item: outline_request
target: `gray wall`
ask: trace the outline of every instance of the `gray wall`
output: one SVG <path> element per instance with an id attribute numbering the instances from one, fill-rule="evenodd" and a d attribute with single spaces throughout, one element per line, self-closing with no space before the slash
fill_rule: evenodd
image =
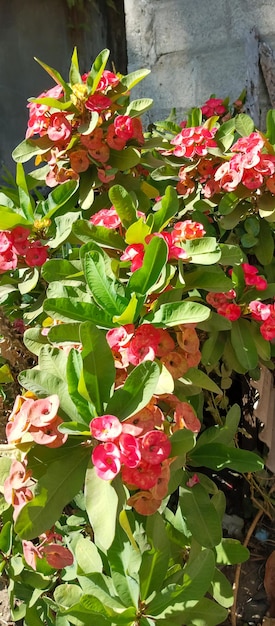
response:
<path id="1" fill-rule="evenodd" d="M 268 104 L 268 96 L 261 74 L 255 71 L 255 49 L 250 32 L 253 27 L 257 28 L 261 38 L 275 47 L 275 0 L 124 0 L 125 7 L 128 61 L 129 72 L 144 66 L 151 68 L 152 72 L 136 89 L 136 96 L 153 97 L 155 101 L 155 107 L 148 115 L 148 121 L 167 116 L 172 107 L 177 107 L 179 120 L 190 107 L 202 104 L 212 94 L 222 98 L 229 95 L 232 102 L 239 96 L 252 72 L 256 90 L 259 90 L 260 112 L 260 124 L 264 124 L 263 120 Z"/>
<path id="2" fill-rule="evenodd" d="M 82 72 L 88 70 L 94 58 L 104 47 L 111 48 L 110 58 L 121 72 L 126 72 L 126 56 L 123 0 L 116 0 L 117 12 L 110 8 L 104 0 L 84 0 L 84 8 L 69 10 L 66 0 L 0 0 L 0 88 L 1 92 L 0 103 L 0 165 L 4 163 L 14 171 L 14 165 L 10 156 L 12 149 L 24 138 L 28 114 L 26 107 L 27 99 L 54 85 L 53 81 L 35 61 L 33 57 L 37 57 L 49 65 L 57 69 L 67 80 L 70 59 L 74 45 L 78 46 Z"/>

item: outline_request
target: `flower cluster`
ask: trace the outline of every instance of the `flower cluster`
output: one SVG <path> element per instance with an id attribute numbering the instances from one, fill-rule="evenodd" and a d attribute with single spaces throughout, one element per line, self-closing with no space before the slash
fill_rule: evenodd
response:
<path id="1" fill-rule="evenodd" d="M 128 245 L 120 258 L 123 261 L 131 261 L 131 272 L 134 272 L 142 266 L 147 245 L 149 244 L 153 237 L 157 237 L 161 238 L 166 242 L 168 249 L 168 261 L 180 259 L 188 262 L 189 256 L 184 249 L 179 244 L 189 239 L 194 239 L 203 237 L 205 233 L 204 227 L 200 223 L 190 220 L 185 220 L 187 221 L 175 223 L 171 232 L 164 231 L 153 233 L 145 237 L 145 243 L 139 243 Z"/>
<path id="2" fill-rule="evenodd" d="M 219 181 L 220 188 L 228 192 L 234 191 L 239 184 L 241 183 L 250 190 L 255 190 L 259 188 L 266 182 L 267 187 L 272 193 L 272 183 L 274 188 L 275 156 L 268 154 L 262 154 L 262 150 L 265 144 L 263 137 L 257 132 L 253 132 L 247 137 L 243 137 L 237 140 L 231 148 L 231 152 L 236 153 L 226 162 L 221 165 L 215 172 L 215 181 Z"/>
<path id="3" fill-rule="evenodd" d="M 224 115 L 227 111 L 227 109 L 224 103 L 224 100 L 219 98 L 210 98 L 200 107 L 203 115 L 207 119 L 213 116 L 220 116 Z"/>
<path id="4" fill-rule="evenodd" d="M 10 472 L 4 483 L 4 497 L 7 503 L 13 506 L 14 510 L 13 516 L 15 521 L 24 504 L 33 499 L 33 494 L 30 488 L 32 484 L 31 478 L 32 474 L 31 470 L 26 470 L 27 464 L 26 460 L 22 462 L 15 460 L 13 460 L 11 465 Z"/>
<path id="5" fill-rule="evenodd" d="M 30 231 L 29 229 L 21 226 L 17 226 L 11 231 L 0 231 L 0 273 L 2 273 L 16 269 L 19 261 L 24 261 L 29 267 L 42 266 L 45 262 L 48 256 L 47 251 L 48 247 L 44 245 L 39 241 L 32 241 L 29 239 Z"/>
<path id="6" fill-rule="evenodd" d="M 47 161 L 49 168 L 46 178 L 46 183 L 49 187 L 53 187 L 68 180 L 75 180 L 92 166 L 96 166 L 97 185 L 105 184 L 114 180 L 117 169 L 108 163 L 111 156 L 111 150 L 122 152 L 129 142 L 134 142 L 134 145 L 141 146 L 144 142 L 141 119 L 125 114 L 123 105 L 119 103 L 119 97 L 123 94 L 127 94 L 127 90 L 122 84 L 119 76 L 105 69 L 93 94 L 91 84 L 90 75 L 86 73 L 79 78 L 80 82 L 68 86 L 69 100 L 65 101 L 65 94 L 62 86 L 57 86 L 41 94 L 29 104 L 29 118 L 26 138 L 28 139 L 36 135 L 48 139 L 49 149 L 37 158 L 37 164 L 43 160 Z M 67 106 L 58 110 L 66 102 Z M 49 97 L 52 106 L 48 105 Z M 56 108 L 52 102 L 56 101 Z"/>
<path id="7" fill-rule="evenodd" d="M 171 141 L 171 144 L 175 147 L 162 153 L 165 155 L 170 155 L 192 159 L 197 156 L 201 157 L 207 155 L 209 148 L 216 148 L 217 144 L 214 137 L 218 128 L 214 128 L 210 130 L 204 126 L 198 126 L 192 127 L 183 128 L 180 133 L 175 136 Z"/>
<path id="8" fill-rule="evenodd" d="M 26 562 L 32 569 L 37 570 L 37 559 L 45 558 L 48 564 L 55 569 L 60 569 L 72 565 L 74 560 L 73 555 L 70 550 L 61 544 L 63 539 L 61 535 L 50 530 L 39 536 L 40 543 L 35 545 L 32 541 L 23 540 L 22 543 L 24 557 Z"/>
<path id="9" fill-rule="evenodd" d="M 274 303 L 270 304 L 266 304 L 257 300 L 249 302 L 249 308 L 252 314 L 252 318 L 262 323 L 260 327 L 260 331 L 262 335 L 265 340 L 270 341 L 275 338 L 275 307 Z"/>
<path id="10" fill-rule="evenodd" d="M 223 316 L 232 321 L 236 321 L 241 316 L 242 312 L 242 308 L 237 304 L 232 301 L 236 298 L 236 293 L 234 289 L 229 290 L 231 291 L 221 293 L 211 292 L 206 295 L 206 299 L 207 303 L 217 310 L 217 313 Z"/>
<path id="11" fill-rule="evenodd" d="M 31 440 L 40 445 L 44 445 L 51 448 L 56 448 L 62 446 L 67 439 L 67 435 L 59 432 L 58 427 L 62 422 L 62 420 L 57 413 L 59 406 L 59 400 L 58 396 L 54 394 L 46 398 L 37 400 L 32 397 L 24 396 L 17 396 L 13 409 L 6 427 L 6 434 L 8 443 L 19 444 L 28 433 Z"/>
<path id="12" fill-rule="evenodd" d="M 122 480 L 131 488 L 150 492 L 150 499 L 154 499 L 155 509 L 159 508 L 162 499 L 167 492 L 169 473 L 169 464 L 167 460 L 171 451 L 171 446 L 168 436 L 161 430 L 152 429 L 148 430 L 148 425 L 158 423 L 162 416 L 160 409 L 154 412 L 150 411 L 152 421 L 143 419 L 142 427 L 135 425 L 135 419 L 126 420 L 122 423 L 114 415 L 104 415 L 93 419 L 90 424 L 90 428 L 93 438 L 101 442 L 93 449 L 92 460 L 98 476 L 106 480 L 112 480 L 121 470 Z M 160 492 L 160 483 L 163 484 Z M 139 415 L 136 420 L 139 421 Z"/>
<path id="13" fill-rule="evenodd" d="M 153 360 L 158 357 L 161 362 L 168 370 L 175 379 L 179 378 L 185 374 L 190 367 L 194 367 L 200 362 L 201 356 L 199 349 L 199 339 L 194 328 L 186 327 L 185 325 L 179 326 L 179 330 L 176 334 L 177 344 L 167 329 L 156 328 L 148 322 L 139 326 L 137 329 L 131 324 L 112 329 L 107 332 L 106 338 L 114 355 L 116 368 L 126 368 L 131 364 L 135 366 L 147 360 Z"/>

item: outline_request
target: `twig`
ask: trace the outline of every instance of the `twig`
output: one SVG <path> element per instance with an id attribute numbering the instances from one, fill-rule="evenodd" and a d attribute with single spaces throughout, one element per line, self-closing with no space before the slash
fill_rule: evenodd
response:
<path id="1" fill-rule="evenodd" d="M 237 626 L 237 619 L 236 615 L 237 607 L 237 601 L 239 585 L 241 570 L 241 564 L 239 564 L 236 569 L 235 578 L 233 588 L 234 600 L 231 612 L 231 622 L 232 626 Z M 245 539 L 243 543 L 244 547 L 248 546 L 250 539 L 258 523 L 264 513 L 264 510 L 259 510 L 251 524 L 246 535 Z"/>

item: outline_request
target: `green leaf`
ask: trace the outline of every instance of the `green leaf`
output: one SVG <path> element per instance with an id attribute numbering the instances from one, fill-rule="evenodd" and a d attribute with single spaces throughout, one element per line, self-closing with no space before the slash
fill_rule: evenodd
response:
<path id="1" fill-rule="evenodd" d="M 222 393 L 221 390 L 215 382 L 203 371 L 196 368 L 190 368 L 187 372 L 181 379 L 181 381 L 187 381 L 187 384 L 192 384 L 200 388 L 209 390 L 217 394 Z"/>
<path id="2" fill-rule="evenodd" d="M 222 265 L 237 265 L 243 262 L 244 260 L 244 256 L 243 251 L 239 247 L 235 245 L 225 244 L 220 243 L 221 255 L 219 262 Z"/>
<path id="3" fill-rule="evenodd" d="M 106 274 L 106 268 L 103 255 L 100 251 L 95 250 L 85 254 L 83 262 L 83 267 L 86 280 L 89 288 L 96 303 L 111 316 L 122 314 L 128 304 L 128 300 L 119 294 L 118 289 L 121 285 L 115 279 L 111 280 Z"/>
<path id="4" fill-rule="evenodd" d="M 121 421 L 136 413 L 146 406 L 155 392 L 159 376 L 160 370 L 158 364 L 152 361 L 145 361 L 134 368 L 127 377 L 123 387 L 116 390 L 107 405 L 106 410 L 107 414 L 115 414 Z"/>
<path id="5" fill-rule="evenodd" d="M 165 190 L 165 193 L 161 201 L 161 207 L 158 211 L 154 213 L 154 220 L 153 225 L 154 231 L 160 232 L 168 224 L 170 220 L 178 211 L 179 207 L 179 203 L 178 196 L 176 190 L 172 186 L 168 185 Z"/>
<path id="6" fill-rule="evenodd" d="M 232 587 L 229 581 L 225 576 L 220 570 L 216 568 L 214 573 L 214 577 L 211 582 L 211 585 L 209 591 L 215 600 L 222 606 L 226 608 L 230 608 L 233 603 L 233 592 Z"/>
<path id="7" fill-rule="evenodd" d="M 23 163 L 28 161 L 34 156 L 38 154 L 42 154 L 48 151 L 52 146 L 52 142 L 47 135 L 36 140 L 26 139 L 21 142 L 12 152 L 12 157 L 16 163 Z"/>
<path id="8" fill-rule="evenodd" d="M 112 204 L 115 208 L 119 216 L 124 227 L 127 229 L 133 222 L 137 221 L 137 216 L 136 211 L 134 207 L 131 195 L 120 185 L 115 185 L 110 188 L 109 193 L 109 197 Z"/>
<path id="9" fill-rule="evenodd" d="M 69 74 L 70 83 L 73 84 L 81 83 L 81 75 L 79 69 L 78 56 L 76 47 L 74 47 L 74 48 L 71 60 L 71 64 Z"/>
<path id="10" fill-rule="evenodd" d="M 149 69 L 139 69 L 129 74 L 124 76 L 121 80 L 121 84 L 125 87 L 127 91 L 130 90 L 137 84 L 147 76 L 151 73 Z"/>
<path id="11" fill-rule="evenodd" d="M 275 143 L 275 111 L 272 109 L 267 112 L 266 119 L 266 135 L 272 145 L 274 145 Z"/>
<path id="12" fill-rule="evenodd" d="M 203 321 L 209 318 L 211 312 L 209 308 L 203 305 L 190 301 L 181 301 L 179 302 L 174 302 L 162 304 L 156 312 L 148 315 L 146 319 L 154 325 L 158 327 L 171 327 L 179 324 L 198 323 Z"/>
<path id="13" fill-rule="evenodd" d="M 9 209 L 5 209 L 7 208 L 3 206 L 0 206 L 1 216 L 1 228 L 4 229 L 8 229 L 6 230 L 12 229 L 17 226 L 20 225 L 27 227 L 30 226 L 30 222 L 27 220 L 22 216 Z"/>
<path id="14" fill-rule="evenodd" d="M 110 329 L 108 328 L 113 328 L 114 325 L 110 316 L 106 314 L 103 310 L 99 309 L 97 305 L 87 302 L 80 302 L 78 298 L 60 298 L 49 298 L 44 301 L 44 311 L 50 316 L 61 321 L 68 322 L 75 321 L 73 322 L 79 321 L 84 322 L 89 320 L 100 327 Z"/>
<path id="15" fill-rule="evenodd" d="M 117 493 L 111 483 L 98 477 L 94 467 L 89 467 L 86 472 L 85 485 L 85 503 L 86 509 L 94 534 L 95 543 L 99 549 L 106 551 L 111 545 L 115 534 L 118 499 Z"/>
<path id="16" fill-rule="evenodd" d="M 72 231 L 80 241 L 87 242 L 94 241 L 108 248 L 112 248 L 120 250 L 124 250 L 126 246 L 123 238 L 117 233 L 110 229 L 108 229 L 102 226 L 95 226 L 91 223 L 85 220 L 78 220 L 73 226 Z"/>
<path id="17" fill-rule="evenodd" d="M 60 208 L 66 207 L 67 211 L 71 208 L 77 204 L 77 196 L 75 195 L 78 188 L 79 184 L 78 180 L 69 180 L 62 184 L 63 185 L 58 185 L 48 196 L 45 202 L 45 208 L 46 214 L 44 217 L 49 220 Z"/>
<path id="18" fill-rule="evenodd" d="M 155 514 L 147 518 L 146 529 L 146 533 L 150 548 L 143 553 L 141 566 L 139 574 L 140 580 L 140 595 L 141 601 L 145 601 L 152 594 L 158 592 L 161 588 L 167 572 L 170 555 L 170 548 L 169 541 L 164 521 L 159 513 L 155 513 Z"/>
<path id="19" fill-rule="evenodd" d="M 96 546 L 89 537 L 80 536 L 77 541 L 75 548 L 75 555 L 77 562 L 78 567 L 77 572 L 80 575 L 88 575 L 94 572 L 102 572 L 103 566 L 101 558 Z"/>
<path id="20" fill-rule="evenodd" d="M 112 168 L 116 168 L 120 171 L 124 171 L 129 170 L 136 166 L 140 161 L 141 156 L 139 150 L 136 148 L 130 146 L 125 148 L 121 151 L 110 149 L 110 155 L 108 163 Z"/>
<path id="21" fill-rule="evenodd" d="M 269 224 L 264 219 L 260 219 L 260 231 L 258 237 L 258 242 L 254 249 L 254 252 L 258 260 L 263 266 L 271 264 L 274 254 L 274 240 L 272 231 Z"/>
<path id="22" fill-rule="evenodd" d="M 90 456 L 90 450 L 80 446 L 75 447 L 64 448 L 62 457 L 56 461 L 51 463 L 36 485 L 34 498 L 23 507 L 16 520 L 15 531 L 21 539 L 33 539 L 52 527 L 59 518 L 65 506 L 69 503 L 82 487 L 88 460 Z"/>
<path id="23" fill-rule="evenodd" d="M 198 324 L 198 328 L 204 331 L 209 333 L 219 331 L 224 331 L 232 329 L 232 322 L 223 316 L 220 315 L 213 311 L 210 311 L 210 315 L 208 319 Z"/>
<path id="24" fill-rule="evenodd" d="M 210 335 L 203 344 L 201 352 L 202 355 L 201 362 L 204 366 L 212 368 L 216 366 L 222 356 L 224 352 L 225 343 L 226 339 L 225 334 L 221 332 L 215 332 L 210 334 Z"/>
<path id="25" fill-rule="evenodd" d="M 80 337 L 83 348 L 81 355 L 83 362 L 83 370 L 79 382 L 78 391 L 94 404 L 99 415 L 104 414 L 104 404 L 108 403 L 113 391 L 115 376 L 115 368 L 113 356 L 104 334 L 92 322 L 84 322 L 80 327 Z"/>
<path id="26" fill-rule="evenodd" d="M 134 605 L 138 610 L 140 593 L 139 577 L 138 573 L 141 565 L 141 554 L 136 544 L 134 547 L 126 536 L 126 535 L 119 523 L 117 523 L 114 539 L 107 553 L 108 560 L 111 570 L 112 580 L 116 591 L 121 602 L 127 607 Z"/>
<path id="27" fill-rule="evenodd" d="M 234 539 L 230 538 L 223 538 L 220 544 L 216 546 L 217 564 L 222 565 L 233 565 L 244 562 L 248 560 L 250 555 L 248 548 L 242 545 L 239 540 Z"/>
<path id="28" fill-rule="evenodd" d="M 189 462 L 194 466 L 200 467 L 201 466 L 208 467 L 211 469 L 219 471 L 226 467 L 242 473 L 259 471 L 265 466 L 261 458 L 256 454 L 252 452 L 231 447 L 216 442 L 197 447 L 190 452 L 190 457 Z"/>
<path id="29" fill-rule="evenodd" d="M 81 354 L 76 349 L 71 349 L 68 355 L 67 364 L 67 381 L 69 394 L 79 413 L 85 425 L 89 424 L 92 418 L 96 416 L 96 410 L 94 404 L 79 392 L 79 382 L 81 378 L 83 365 Z"/>
<path id="30" fill-rule="evenodd" d="M 38 356 L 42 347 L 48 344 L 48 340 L 47 336 L 41 334 L 41 327 L 32 327 L 34 328 L 29 328 L 25 331 L 24 336 L 24 343 L 30 352 Z"/>
<path id="31" fill-rule="evenodd" d="M 71 233 L 73 224 L 74 222 L 78 221 L 81 216 L 81 211 L 75 212 L 77 211 L 71 212 L 67 211 L 65 215 L 61 215 L 59 216 L 55 215 L 53 219 L 55 230 L 55 236 L 50 239 L 48 243 L 49 247 L 53 249 L 57 248 L 64 242 L 68 239 Z"/>
<path id="32" fill-rule="evenodd" d="M 220 214 L 225 216 L 230 214 L 233 212 L 240 200 L 239 196 L 237 196 L 234 192 L 230 192 L 223 195 L 218 206 Z"/>
<path id="33" fill-rule="evenodd" d="M 7 521 L 3 526 L 1 530 L 0 537 L 0 552 L 5 554 L 9 554 L 12 548 L 13 533 L 13 529 L 11 521 Z"/>
<path id="34" fill-rule="evenodd" d="M 20 274 L 20 278 L 18 282 L 18 288 L 21 294 L 23 295 L 28 293 L 33 290 L 36 286 L 39 278 L 39 272 L 37 268 L 35 267 L 29 268 L 31 267 L 27 268 L 22 269 L 24 270 L 19 270 Z"/>
<path id="35" fill-rule="evenodd" d="M 14 382 L 14 379 L 10 369 L 9 365 L 5 364 L 1 366 L 0 367 L 0 382 L 1 386 L 3 384 Z"/>
<path id="36" fill-rule="evenodd" d="M 30 195 L 27 184 L 24 169 L 22 164 L 18 162 L 16 169 L 16 183 L 18 187 L 19 201 L 19 205 L 24 214 L 25 218 L 30 221 L 34 220 L 33 219 L 33 208 L 34 202 Z"/>
<path id="37" fill-rule="evenodd" d="M 130 116 L 133 118 L 141 115 L 150 108 L 151 108 L 153 104 L 153 100 L 150 98 L 142 98 L 137 100 L 131 101 L 127 107 L 125 114 Z"/>
<path id="38" fill-rule="evenodd" d="M 202 433 L 197 441 L 196 446 L 196 451 L 202 446 L 206 444 L 213 443 L 220 443 L 230 445 L 233 441 L 238 428 L 241 416 L 240 405 L 234 404 L 227 413 L 224 425 L 222 427 L 217 425 L 208 428 Z"/>
<path id="39" fill-rule="evenodd" d="M 66 279 L 79 281 L 83 274 L 81 266 L 81 262 L 77 260 L 72 262 L 66 259 L 50 259 L 43 265 L 42 270 L 42 275 L 44 279 L 48 282 L 55 281 L 61 281 Z"/>
<path id="40" fill-rule="evenodd" d="M 214 573 L 215 563 L 213 552 L 212 550 L 205 549 L 198 554 L 191 562 L 189 561 L 183 571 L 184 575 L 183 584 L 170 584 L 165 588 L 160 591 L 148 605 L 148 611 L 149 615 L 156 616 L 160 618 L 170 617 L 179 612 L 182 621 L 183 610 L 190 599 L 193 605 L 195 601 L 200 600 L 209 588 L 209 581 Z"/>
<path id="41" fill-rule="evenodd" d="M 203 598 L 191 608 L 184 608 L 182 615 L 182 619 L 187 626 L 216 626 L 224 622 L 228 615 L 228 611 L 224 607 L 220 606 L 214 602 L 207 598 Z"/>
<path id="42" fill-rule="evenodd" d="M 254 124 L 253 120 L 247 115 L 243 113 L 241 113 L 235 116 L 235 124 L 236 130 L 238 134 L 244 137 L 249 135 L 253 132 L 255 127 Z"/>
<path id="43" fill-rule="evenodd" d="M 172 447 L 170 456 L 173 457 L 185 455 L 188 452 L 195 446 L 196 440 L 195 434 L 190 430 L 188 428 L 184 428 L 174 432 L 170 438 L 170 440 Z"/>
<path id="44" fill-rule="evenodd" d="M 41 347 L 39 358 L 39 365 L 32 369 L 23 371 L 19 374 L 20 384 L 26 389 L 33 391 L 39 398 L 40 394 L 44 397 L 53 394 L 58 394 L 60 401 L 59 413 L 62 418 L 75 420 L 77 421 L 78 415 L 75 407 L 69 395 L 67 386 L 66 371 L 67 357 L 65 353 L 61 350 L 46 345 Z"/>
<path id="45" fill-rule="evenodd" d="M 231 332 L 231 340 L 233 348 L 237 358 L 242 366 L 247 370 L 252 370 L 257 366 L 258 362 L 258 355 L 254 340 L 251 334 L 250 322 L 241 318 L 233 322 Z"/>
<path id="46" fill-rule="evenodd" d="M 220 260 L 221 255 L 221 251 L 219 245 L 214 237 L 204 237 L 199 239 L 187 240 L 184 244 L 184 249 L 190 258 L 190 263 L 195 263 L 205 265 L 210 265 L 216 263 Z"/>
<path id="47" fill-rule="evenodd" d="M 184 272 L 184 278 L 185 284 L 184 289 L 189 291 L 193 289 L 203 289 L 207 291 L 214 292 L 224 292 L 229 291 L 232 287 L 232 282 L 230 278 L 226 276 L 224 272 L 219 266 L 213 266 L 205 268 L 199 268 L 193 271 Z"/>
<path id="48" fill-rule="evenodd" d="M 66 95 L 69 96 L 71 92 L 72 91 L 70 87 L 64 80 L 60 74 L 55 69 L 50 67 L 40 60 L 38 58 L 34 57 L 35 61 L 37 61 L 56 83 L 61 85 L 63 88 Z"/>
<path id="49" fill-rule="evenodd" d="M 110 51 L 107 49 L 103 49 L 96 58 L 88 75 L 87 79 L 87 83 L 88 87 L 91 87 L 91 93 L 95 92 L 99 82 L 107 63 L 109 57 Z"/>
<path id="50" fill-rule="evenodd" d="M 207 548 L 212 548 L 220 543 L 222 536 L 221 523 L 217 512 L 211 500 L 205 490 L 199 483 L 190 488 L 182 488 L 179 502 L 182 514 L 186 521 L 188 527 L 196 541 L 201 545 Z"/>
<path id="51" fill-rule="evenodd" d="M 145 251 L 142 267 L 131 274 L 127 287 L 127 291 L 130 295 L 133 292 L 144 295 L 148 293 L 152 287 L 156 284 L 167 261 L 168 255 L 168 250 L 166 242 L 162 239 L 158 237 L 153 237 Z"/>

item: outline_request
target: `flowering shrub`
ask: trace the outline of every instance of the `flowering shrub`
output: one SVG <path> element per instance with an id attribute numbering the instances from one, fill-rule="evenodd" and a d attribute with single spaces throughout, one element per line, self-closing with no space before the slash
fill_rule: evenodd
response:
<path id="1" fill-rule="evenodd" d="M 54 70 L 41 63 L 58 85 L 30 101 L 26 138 L 12 153 L 17 163 L 16 187 L 3 188 L 1 195 L 3 227 L 0 237 L 1 305 L 19 327 L 23 318 L 25 346 L 37 357 L 37 366 L 19 373 L 21 389 L 6 425 L 7 444 L 2 446 L 1 471 L 3 526 L 0 536 L 0 562 L 9 579 L 13 618 L 29 626 L 55 623 L 59 626 L 104 624 L 142 626 L 203 623 L 210 626 L 222 623 L 232 603 L 232 590 L 220 567 L 248 559 L 248 552 L 238 540 L 222 537 L 222 520 L 226 505 L 224 494 L 204 472 L 204 467 L 217 472 L 226 467 L 240 473 L 261 470 L 264 461 L 256 454 L 234 447 L 241 409 L 225 395 L 234 373 L 258 377 L 262 365 L 273 368 L 274 309 L 273 216 L 275 209 L 273 190 L 275 125 L 269 114 L 267 135 L 255 130 L 253 122 L 240 107 L 212 97 L 201 109 L 194 109 L 180 125 L 171 119 L 155 123 L 149 134 L 143 131 L 140 116 L 152 103 L 149 99 L 130 100 L 130 89 L 148 73 L 144 69 L 124 77 L 105 69 L 109 53 L 105 50 L 97 57 L 89 73 L 81 75 L 74 50 L 68 83 Z M 26 176 L 22 164 L 34 156 L 36 169 Z M 208 410 L 220 411 L 218 424 L 204 420 Z M 41 183 L 52 188 L 45 199 L 41 193 Z"/>

